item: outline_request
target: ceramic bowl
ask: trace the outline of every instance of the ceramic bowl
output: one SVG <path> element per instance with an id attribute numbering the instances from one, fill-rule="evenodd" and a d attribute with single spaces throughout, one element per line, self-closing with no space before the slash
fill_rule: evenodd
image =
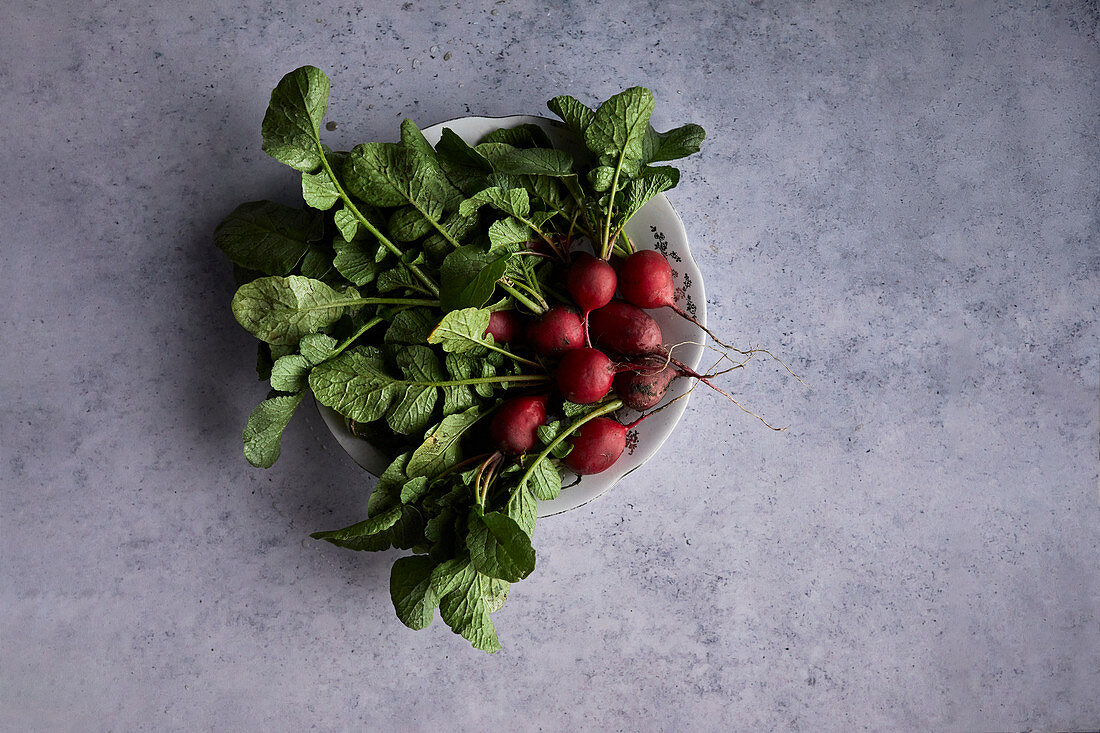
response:
<path id="1" fill-rule="evenodd" d="M 625 231 L 637 248 L 658 250 L 668 258 L 675 276 L 677 305 L 693 314 L 701 323 L 706 324 L 706 304 L 702 277 L 691 255 L 684 225 L 665 195 L 660 194 L 645 205 L 628 223 Z M 687 407 L 688 397 L 684 397 L 666 409 L 654 415 L 629 432 L 626 452 L 612 467 L 603 473 L 584 477 L 577 483 L 562 490 L 556 499 L 539 503 L 539 517 L 549 516 L 582 506 L 605 492 L 652 457 L 672 433 Z M 422 131 L 432 145 L 438 142 L 444 128 L 449 128 L 470 144 L 475 144 L 481 137 L 495 129 L 533 123 L 543 128 L 556 145 L 565 147 L 566 135 L 564 126 L 554 120 L 532 116 L 510 116 L 506 117 L 465 117 L 431 126 Z M 390 462 L 386 454 L 351 433 L 343 417 L 331 409 L 316 403 L 324 421 L 339 443 L 358 464 L 377 477 Z M 649 311 L 662 328 L 666 345 L 694 342 L 675 348 L 676 358 L 693 368 L 697 367 L 702 357 L 704 335 L 697 328 L 668 309 Z M 681 379 L 673 382 L 662 404 L 685 394 L 691 387 L 690 380 Z M 636 418 L 638 414 L 625 409 L 617 414 L 624 423 Z M 563 481 L 568 485 L 577 479 L 567 474 Z"/>

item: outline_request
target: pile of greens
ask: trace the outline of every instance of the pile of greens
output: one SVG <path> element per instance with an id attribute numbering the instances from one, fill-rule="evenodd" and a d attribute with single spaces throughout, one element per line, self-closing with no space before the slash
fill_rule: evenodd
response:
<path id="1" fill-rule="evenodd" d="M 399 143 L 363 143 L 346 152 L 331 150 L 319 140 L 330 84 L 322 71 L 306 65 L 285 76 L 275 88 L 262 127 L 264 152 L 301 173 L 303 209 L 266 201 L 242 203 L 215 230 L 215 241 L 233 263 L 239 286 L 231 305 L 236 320 L 260 341 L 257 370 L 272 392 L 248 417 L 243 452 L 251 464 L 269 468 L 279 457 L 281 434 L 307 392 L 345 417 L 352 428 L 393 457 L 369 498 L 365 521 L 312 536 L 354 550 L 412 549 L 394 563 L 389 590 L 399 619 L 414 630 L 429 626 L 437 607 L 443 620 L 477 648 L 490 652 L 501 648 L 490 615 L 503 605 L 511 584 L 528 576 L 536 566 L 532 540 L 537 501 L 553 499 L 563 487 L 558 461 L 567 449 L 566 438 L 584 423 L 621 407 L 613 397 L 594 405 L 561 404 L 556 420 L 538 429 L 539 453 L 490 461 L 471 453 L 505 390 L 548 385 L 548 371 L 539 358 L 529 358 L 494 342 L 486 333 L 492 311 L 510 309 L 537 315 L 561 298 L 556 286 L 572 240 L 585 236 L 602 258 L 634 251 L 622 227 L 652 197 L 678 183 L 678 170 L 660 163 L 695 153 L 705 133 L 694 124 L 658 134 L 649 124 L 654 99 L 648 89 L 632 87 L 591 109 L 569 95 L 552 98 L 547 107 L 563 120 L 572 143 L 558 150 L 538 125 L 495 130 L 472 147 L 448 129 L 434 149 L 410 120 L 403 121 Z"/>

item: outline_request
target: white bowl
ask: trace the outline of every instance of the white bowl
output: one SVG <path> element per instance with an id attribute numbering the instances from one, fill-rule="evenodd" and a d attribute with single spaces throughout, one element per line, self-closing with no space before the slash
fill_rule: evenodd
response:
<path id="1" fill-rule="evenodd" d="M 625 231 L 638 249 L 657 249 L 665 254 L 672 266 L 677 285 L 676 295 L 677 305 L 694 314 L 701 324 L 706 324 L 706 302 L 701 275 L 690 253 L 684 225 L 665 195 L 660 194 L 645 205 L 629 222 Z M 627 451 L 612 467 L 603 473 L 583 477 L 577 484 L 562 490 L 557 498 L 539 503 L 538 517 L 549 516 L 582 506 L 605 492 L 652 457 L 671 434 L 687 406 L 688 396 L 646 420 L 628 434 Z M 475 144 L 481 137 L 495 129 L 533 123 L 543 128 L 556 145 L 562 146 L 568 135 L 562 123 L 542 117 L 517 115 L 506 117 L 465 117 L 431 126 L 422 131 L 432 145 L 437 144 L 444 128 L 449 128 L 470 144 Z M 662 328 L 666 346 L 689 342 L 675 349 L 676 358 L 692 368 L 697 367 L 702 357 L 705 333 L 667 308 L 649 311 Z M 316 403 L 324 421 L 345 451 L 362 467 L 375 476 L 380 475 L 390 461 L 386 454 L 351 433 L 343 417 L 330 408 Z M 680 379 L 673 382 L 662 405 L 684 394 L 691 388 L 691 380 Z M 624 423 L 634 420 L 639 414 L 624 409 L 617 414 Z M 566 474 L 564 483 L 568 485 L 576 478 Z"/>

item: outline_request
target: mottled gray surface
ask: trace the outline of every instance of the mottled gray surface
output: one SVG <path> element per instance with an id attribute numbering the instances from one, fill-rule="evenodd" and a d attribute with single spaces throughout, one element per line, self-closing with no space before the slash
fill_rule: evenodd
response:
<path id="1" fill-rule="evenodd" d="M 571 2 L 550 10 L 528 0 L 503 0 L 472 11 L 450 3 L 156 3 L 124 1 L 9 6 L 0 28 L 2 254 L 7 278 L 0 314 L 2 537 L 0 728 L 65 730 L 378 728 L 926 730 L 1012 730 L 1100 727 L 1100 520 L 1097 453 L 1100 334 L 1098 11 L 1095 3 L 1032 4 Z M 413 634 L 395 620 L 386 587 L 391 556 L 361 556 L 306 539 L 306 532 L 359 518 L 368 483 L 308 409 L 291 425 L 276 469 L 250 469 L 239 453 L 240 428 L 265 389 L 254 380 L 252 340 L 230 318 L 231 275 L 209 238 L 213 227 L 239 200 L 295 197 L 296 176 L 259 152 L 259 127 L 269 90 L 284 72 L 308 61 L 333 76 L 333 146 L 393 136 L 402 115 L 425 125 L 463 114 L 540 113 L 546 98 L 567 91 L 590 100 L 639 82 L 655 89 L 658 126 L 699 121 L 710 137 L 674 194 L 706 277 L 717 330 L 786 354 L 813 389 L 805 390 L 764 362 L 731 382 L 745 403 L 792 429 L 775 435 L 712 394 L 698 394 L 661 456 L 593 505 L 543 522 L 537 537 L 540 567 L 496 616 L 505 650 L 488 658 L 441 625 Z"/>

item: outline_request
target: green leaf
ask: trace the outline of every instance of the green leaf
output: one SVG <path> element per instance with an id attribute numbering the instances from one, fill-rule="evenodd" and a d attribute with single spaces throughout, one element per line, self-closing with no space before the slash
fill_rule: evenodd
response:
<path id="1" fill-rule="evenodd" d="M 382 268 L 375 260 L 374 252 L 369 249 L 365 240 L 343 241 L 336 239 L 334 245 L 336 254 L 333 264 L 337 271 L 345 278 L 356 286 L 364 286 L 372 282 Z"/>
<path id="2" fill-rule="evenodd" d="M 322 280 L 330 275 L 333 268 L 334 251 L 329 247 L 318 244 L 312 244 L 300 264 L 300 274 L 305 277 L 316 280 Z"/>
<path id="3" fill-rule="evenodd" d="M 515 149 L 497 159 L 493 164 L 496 171 L 510 175 L 530 175 L 556 177 L 565 177 L 575 175 L 572 165 L 573 159 L 569 154 L 563 151 L 551 149 L 532 148 L 530 149 Z"/>
<path id="4" fill-rule="evenodd" d="M 423 534 L 425 524 L 423 516 L 414 506 L 404 506 L 398 520 L 387 532 L 385 537 L 388 541 L 388 546 L 404 549 L 425 545 L 426 541 Z"/>
<path id="5" fill-rule="evenodd" d="M 656 172 L 641 178 L 636 179 L 631 182 L 626 199 L 626 204 L 619 216 L 619 229 L 646 203 L 659 193 L 671 189 L 674 184 L 664 172 Z"/>
<path id="6" fill-rule="evenodd" d="M 373 346 L 361 346 L 352 348 L 314 368 L 309 377 L 309 385 L 318 401 L 354 421 L 366 423 L 382 418 L 406 385 L 405 381 L 396 379 L 387 373 L 381 350 Z"/>
<path id="7" fill-rule="evenodd" d="M 320 125 L 327 107 L 330 86 L 328 77 L 316 67 L 305 66 L 291 72 L 282 78 L 272 93 L 270 102 L 262 124 L 263 151 L 277 160 L 299 171 L 312 172 L 322 166 L 321 148 L 319 143 Z"/>
<path id="8" fill-rule="evenodd" d="M 652 93 L 643 87 L 632 87 L 612 97 L 599 106 L 584 133 L 585 144 L 596 155 L 612 157 L 614 167 L 639 165 L 644 157 L 643 143 L 645 139 L 654 105 Z"/>
<path id="9" fill-rule="evenodd" d="M 395 432 L 406 435 L 422 431 L 427 425 L 437 401 L 439 392 L 436 383 L 445 381 L 445 375 L 433 351 L 428 346 L 414 345 L 406 345 L 396 352 L 395 361 L 408 382 L 394 404 L 387 412 L 386 417 L 387 423 Z"/>
<path id="10" fill-rule="evenodd" d="M 309 385 L 318 401 L 357 422 L 367 423 L 386 417 L 391 428 L 398 432 L 416 432 L 424 425 L 438 396 L 437 383 L 443 375 L 437 360 L 428 347 L 408 346 L 398 353 L 397 362 L 406 378 L 397 378 L 387 373 L 382 352 L 375 346 L 360 346 L 348 350 L 314 368 L 309 375 Z"/>
<path id="11" fill-rule="evenodd" d="M 528 123 L 511 128 L 500 128 L 487 134 L 477 142 L 482 143 L 504 143 L 519 148 L 552 148 L 552 142 L 545 132 L 539 125 Z"/>
<path id="12" fill-rule="evenodd" d="M 313 211 L 293 208 L 269 201 L 243 203 L 216 227 L 214 234 L 215 243 L 235 265 L 269 275 L 288 275 L 310 248 L 308 243 L 322 239 L 324 222 L 322 215 Z"/>
<path id="13" fill-rule="evenodd" d="M 481 585 L 481 596 L 489 613 L 494 613 L 502 607 L 506 601 L 509 594 L 510 584 L 506 581 L 494 578 L 490 578 L 487 583 L 483 582 Z"/>
<path id="14" fill-rule="evenodd" d="M 380 535 L 395 525 L 402 514 L 402 507 L 396 506 L 378 515 L 339 530 L 324 531 L 312 533 L 310 536 L 316 539 L 322 539 L 349 549 L 375 549 L 369 539 Z"/>
<path id="15" fill-rule="evenodd" d="M 315 174 L 307 173 L 302 173 L 302 194 L 306 204 L 315 209 L 324 211 L 332 208 L 340 198 L 339 190 L 326 170 Z"/>
<path id="16" fill-rule="evenodd" d="M 423 216 L 422 212 L 413 206 L 404 206 L 394 210 L 389 219 L 388 228 L 393 240 L 406 243 L 414 241 L 423 237 L 433 230 L 433 224 Z"/>
<path id="17" fill-rule="evenodd" d="M 448 415 L 464 411 L 478 404 L 470 385 L 454 385 L 443 388 L 444 401 L 443 406 L 443 414 Z M 444 367 L 451 378 L 457 380 L 474 378 L 479 375 L 480 364 L 477 358 L 463 354 L 447 353 L 444 359 Z"/>
<path id="18" fill-rule="evenodd" d="M 359 295 L 352 287 L 342 294 L 322 282 L 301 276 L 260 278 L 239 288 L 232 301 L 232 312 L 239 323 L 256 337 L 271 344 L 284 345 L 295 345 L 303 335 L 316 332 L 334 323 L 350 308 L 354 308 Z"/>
<path id="19" fill-rule="evenodd" d="M 403 557 L 396 560 L 391 570 L 390 583 L 391 599 L 398 617 L 406 626 L 418 631 L 429 626 L 440 600 L 431 587 L 431 574 L 437 563 L 429 557 L 421 555 Z"/>
<path id="20" fill-rule="evenodd" d="M 356 146 L 349 155 L 344 167 L 344 176 L 348 189 L 355 195 L 373 205 L 383 207 L 409 206 L 432 228 L 446 236 L 454 237 L 442 223 L 447 212 L 457 210 L 463 194 L 441 174 L 425 163 L 422 157 L 408 153 L 399 145 L 387 143 L 367 143 Z"/>
<path id="21" fill-rule="evenodd" d="M 443 597 L 463 587 L 472 583 L 476 572 L 471 565 L 469 555 L 464 551 L 462 555 L 452 558 L 437 565 L 431 573 L 430 582 L 432 589 L 438 596 Z"/>
<path id="22" fill-rule="evenodd" d="M 488 309 L 466 308 L 447 313 L 428 337 L 428 343 L 441 345 L 444 351 L 452 353 L 464 353 L 483 348 L 491 314 Z"/>
<path id="23" fill-rule="evenodd" d="M 423 497 L 429 489 L 429 477 L 418 477 L 407 481 L 401 489 L 400 496 L 401 502 L 405 504 L 410 504 L 414 503 Z"/>
<path id="24" fill-rule="evenodd" d="M 573 210 L 575 203 L 561 183 L 559 179 L 547 176 L 521 176 L 520 179 L 534 201 L 543 203 L 555 212 L 568 212 Z"/>
<path id="25" fill-rule="evenodd" d="M 647 163 L 680 159 L 698 152 L 705 137 L 705 131 L 697 124 L 687 124 L 664 133 L 660 133 L 649 126 L 643 143 L 643 158 Z"/>
<path id="26" fill-rule="evenodd" d="M 411 478 L 422 476 L 435 476 L 459 462 L 461 455 L 460 438 L 482 417 L 478 407 L 473 407 L 463 412 L 446 416 L 439 424 L 428 433 L 422 445 L 413 452 L 406 469 L 407 475 Z"/>
<path id="27" fill-rule="evenodd" d="M 312 366 L 324 361 L 332 356 L 337 346 L 337 340 L 325 334 L 313 333 L 302 337 L 299 345 L 300 353 Z"/>
<path id="28" fill-rule="evenodd" d="M 471 567 L 467 558 L 461 558 L 453 561 L 457 567 L 449 571 L 445 586 L 447 593 L 441 594 L 440 615 L 452 630 L 467 639 L 474 647 L 490 653 L 501 649 L 485 598 L 493 595 L 491 579 L 477 572 Z M 439 571 L 450 563 L 444 563 L 433 571 L 431 584 L 439 595 L 437 579 Z"/>
<path id="29" fill-rule="evenodd" d="M 418 291 L 422 289 L 420 285 L 413 277 L 407 268 L 394 266 L 388 269 L 382 269 L 377 278 L 376 288 L 378 292 L 383 294 L 398 290 L 413 290 Z"/>
<path id="30" fill-rule="evenodd" d="M 490 187 L 479 192 L 473 196 L 462 201 L 459 207 L 459 213 L 463 215 L 471 215 L 482 206 L 488 204 L 512 216 L 525 217 L 530 213 L 530 203 L 527 191 L 522 188 L 503 189 L 498 187 Z"/>
<path id="31" fill-rule="evenodd" d="M 537 499 L 545 501 L 555 499 L 559 494 L 562 487 L 561 478 L 557 469 L 548 458 L 537 462 L 527 483 L 531 491 Z"/>
<path id="32" fill-rule="evenodd" d="M 360 223 L 354 214 L 344 206 L 334 213 L 334 222 L 341 234 L 344 240 L 349 242 L 353 240 L 357 234 Z"/>
<path id="33" fill-rule="evenodd" d="M 406 452 L 396 457 L 383 472 L 368 499 L 367 511 L 369 517 L 377 516 L 401 504 L 400 494 L 404 485 L 408 480 L 404 470 L 412 453 Z"/>
<path id="34" fill-rule="evenodd" d="M 671 184 L 669 188 L 675 187 L 678 183 L 680 179 L 680 171 L 672 166 L 647 166 L 642 168 L 639 174 L 640 178 L 645 179 L 659 174 L 667 177 Z"/>
<path id="35" fill-rule="evenodd" d="M 484 180 L 492 171 L 492 165 L 488 159 L 471 147 L 449 128 L 444 128 L 439 142 L 436 147 L 439 162 L 450 180 L 465 193 L 473 193 L 484 188 Z"/>
<path id="36" fill-rule="evenodd" d="M 507 503 L 504 511 L 524 532 L 528 537 L 532 537 L 537 517 L 537 505 L 535 496 L 525 485 L 516 488 L 512 493 Z"/>
<path id="37" fill-rule="evenodd" d="M 494 512 L 483 514 L 476 507 L 468 517 L 467 545 L 473 566 L 482 574 L 510 582 L 517 582 L 528 576 L 535 568 L 535 552 L 528 536 L 516 521 L 505 514 Z"/>
<path id="38" fill-rule="evenodd" d="M 564 415 L 569 418 L 575 418 L 585 414 L 597 408 L 599 406 L 589 405 L 584 405 L 571 402 L 567 400 L 563 400 L 562 409 Z"/>
<path id="39" fill-rule="evenodd" d="M 541 444 L 545 446 L 549 445 L 568 425 L 561 421 L 554 421 L 540 426 L 536 430 L 537 436 Z M 559 459 L 566 456 L 572 449 L 572 445 L 567 441 L 563 441 L 556 446 L 552 451 L 552 456 Z"/>
<path id="40" fill-rule="evenodd" d="M 548 101 L 547 105 L 550 110 L 565 122 L 566 126 L 583 141 L 585 138 L 585 133 L 588 127 L 592 123 L 595 113 L 585 105 L 570 95 L 561 95 Z"/>
<path id="41" fill-rule="evenodd" d="M 429 335 L 436 324 L 436 312 L 432 309 L 417 307 L 400 311 L 393 319 L 384 336 L 384 341 L 388 343 L 419 344 L 425 344 Z"/>
<path id="42" fill-rule="evenodd" d="M 536 236 L 526 224 L 514 218 L 508 217 L 490 224 L 488 235 L 492 251 L 502 247 L 512 251 L 529 242 Z"/>
<path id="43" fill-rule="evenodd" d="M 283 392 L 295 393 L 300 392 L 308 386 L 307 379 L 311 364 L 304 356 L 297 354 L 292 354 L 279 358 L 273 365 L 270 379 L 272 389 Z"/>
<path id="44" fill-rule="evenodd" d="M 244 455 L 253 466 L 268 468 L 274 464 L 280 455 L 282 433 L 302 398 L 302 393 L 267 399 L 254 409 L 250 415 L 243 433 Z"/>
<path id="45" fill-rule="evenodd" d="M 614 178 L 615 168 L 608 166 L 597 166 L 590 171 L 588 175 L 588 180 L 590 185 L 595 191 L 600 192 L 607 191 L 611 186 Z"/>
<path id="46" fill-rule="evenodd" d="M 493 296 L 497 282 L 506 274 L 511 253 L 498 251 L 486 252 L 478 245 L 466 245 L 450 253 L 443 261 L 440 272 L 440 306 L 445 311 L 453 311 L 466 308 L 481 308 L 489 303 Z"/>

